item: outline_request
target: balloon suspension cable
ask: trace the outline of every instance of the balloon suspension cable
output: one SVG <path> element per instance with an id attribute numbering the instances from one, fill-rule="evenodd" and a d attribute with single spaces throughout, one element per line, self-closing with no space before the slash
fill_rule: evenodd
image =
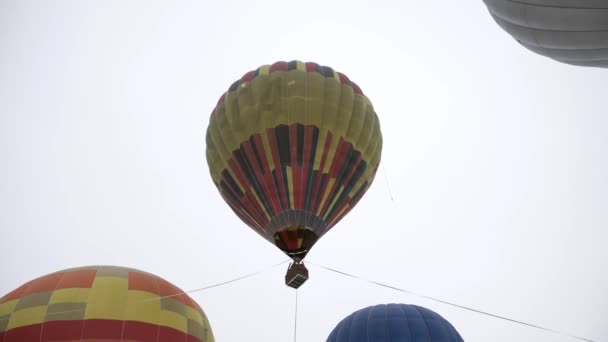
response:
<path id="1" fill-rule="evenodd" d="M 298 291 L 296 288 L 295 295 L 295 305 L 294 324 L 294 342 L 298 341 L 297 340 L 297 322 L 298 304 Z"/>
<path id="2" fill-rule="evenodd" d="M 389 195 L 392 202 L 394 202 L 394 198 L 392 193 L 390 185 L 386 168 L 384 163 L 382 162 L 379 163 L 382 165 L 380 165 L 383 170 L 385 180 Z"/>
<path id="3" fill-rule="evenodd" d="M 420 294 L 371 280 L 366 279 L 331 268 L 316 264 L 309 261 L 306 263 L 350 278 L 355 279 L 393 290 L 409 294 L 418 297 L 437 302 L 455 307 L 461 309 L 470 311 L 502 320 L 550 332 L 563 336 L 583 341 L 592 342 L 596 342 L 596 341 L 578 336 L 529 323 L 494 314 L 457 304 L 443 300 Z"/>
<path id="4" fill-rule="evenodd" d="M 174 294 L 147 299 L 142 301 L 162 300 L 161 299 L 173 297 L 196 292 L 225 285 L 231 283 L 253 276 L 262 273 L 279 266 L 286 263 L 292 259 L 288 259 L 279 263 L 261 270 L 242 276 L 226 281 L 219 283 L 195 289 Z"/>

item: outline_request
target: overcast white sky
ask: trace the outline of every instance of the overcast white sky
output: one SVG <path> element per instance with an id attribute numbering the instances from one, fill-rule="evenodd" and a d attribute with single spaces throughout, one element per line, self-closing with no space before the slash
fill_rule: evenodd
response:
<path id="1" fill-rule="evenodd" d="M 282 253 L 243 224 L 224 203 L 210 179 L 204 153 L 204 138 L 209 115 L 221 94 L 246 71 L 279 60 L 315 61 L 347 74 L 369 96 L 380 119 L 384 138 L 382 165 L 373 186 L 356 208 L 314 247 L 307 260 L 401 288 L 600 341 L 608 341 L 608 176 L 608 70 L 563 65 L 525 50 L 495 24 L 482 1 L 166 1 L 0 1 L 0 270 L 0 296 L 33 278 L 65 268 L 94 264 L 112 264 L 137 268 L 159 275 L 187 291 L 259 270 L 287 259 Z M 378 303 L 411 303 L 428 307 L 450 320 L 466 341 L 517 341 L 566 342 L 575 340 L 472 313 L 339 276 L 310 265 L 311 279 L 299 290 L 298 341 L 324 341 L 334 326 L 351 311 Z M 286 265 L 236 283 L 192 294 L 208 314 L 217 341 L 293 341 L 295 291 L 282 284 Z"/>

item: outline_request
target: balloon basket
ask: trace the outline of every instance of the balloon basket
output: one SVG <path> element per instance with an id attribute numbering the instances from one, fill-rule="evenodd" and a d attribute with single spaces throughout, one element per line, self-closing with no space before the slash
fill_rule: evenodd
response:
<path id="1" fill-rule="evenodd" d="M 303 263 L 299 262 L 293 262 L 289 267 L 285 276 L 285 281 L 286 285 L 295 289 L 299 288 L 303 284 L 309 279 L 308 271 Z"/>

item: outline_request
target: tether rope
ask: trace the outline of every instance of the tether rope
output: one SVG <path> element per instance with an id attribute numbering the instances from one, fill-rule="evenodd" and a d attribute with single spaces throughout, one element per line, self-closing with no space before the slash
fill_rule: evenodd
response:
<path id="1" fill-rule="evenodd" d="M 333 272 L 355 279 L 366 282 L 397 291 L 402 292 L 426 299 L 477 313 L 499 319 L 504 320 L 534 328 L 550 332 L 567 337 L 583 341 L 592 342 L 596 342 L 596 341 L 567 333 L 536 325 L 498 315 L 475 309 L 443 300 L 420 294 L 410 291 L 378 282 L 366 279 L 344 272 L 338 270 L 313 263 L 307 262 L 305 263 Z"/>
<path id="2" fill-rule="evenodd" d="M 295 295 L 295 306 L 294 325 L 294 342 L 298 341 L 297 340 L 297 320 L 298 302 L 298 291 L 296 288 Z"/>

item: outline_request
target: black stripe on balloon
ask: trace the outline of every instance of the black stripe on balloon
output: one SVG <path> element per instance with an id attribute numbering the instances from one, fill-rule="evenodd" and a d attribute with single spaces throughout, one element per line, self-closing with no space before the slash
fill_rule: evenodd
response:
<path id="1" fill-rule="evenodd" d="M 254 182 L 254 175 L 251 171 L 250 165 L 247 163 L 246 159 L 243 155 L 243 150 L 242 145 L 241 143 L 241 148 L 233 151 L 233 157 L 238 163 L 241 169 L 247 178 L 248 182 L 251 184 L 255 183 Z"/>
<path id="2" fill-rule="evenodd" d="M 361 176 L 365 170 L 365 166 L 362 161 L 357 167 L 350 179 L 346 184 L 344 190 L 340 195 L 336 203 L 329 212 L 328 219 L 334 215 L 338 208 L 340 208 L 344 200 L 350 193 L 355 186 L 356 182 Z M 357 151 L 356 154 L 360 154 Z"/>
<path id="3" fill-rule="evenodd" d="M 304 126 L 300 124 L 296 124 L 296 131 L 297 153 L 297 166 L 301 167 L 303 163 L 304 147 Z"/>
<path id="4" fill-rule="evenodd" d="M 326 186 L 327 186 L 328 178 L 328 174 L 324 173 L 318 173 L 317 176 L 320 174 L 321 175 L 321 179 L 318 189 L 317 187 L 317 192 L 316 197 L 314 202 L 314 206 L 320 206 L 320 202 Z M 317 212 L 315 211 L 313 207 L 313 212 Z"/>
<path id="5" fill-rule="evenodd" d="M 249 139 L 254 155 L 255 158 L 260 170 L 261 170 L 262 174 L 265 174 L 266 172 L 263 166 L 258 150 L 255 137 L 252 135 Z M 261 147 L 262 149 L 264 148 L 262 147 Z"/>
<path id="6" fill-rule="evenodd" d="M 364 170 L 365 170 L 365 166 L 363 160 L 358 158 L 354 159 L 359 161 L 356 165 L 353 165 L 351 171 L 348 172 L 351 173 L 344 182 L 344 189 L 343 193 L 350 194 L 353 188 L 357 181 L 361 176 Z M 358 151 L 356 154 L 359 155 Z"/>
<path id="7" fill-rule="evenodd" d="M 310 155 L 308 159 L 309 162 L 307 176 L 305 197 L 304 208 L 308 211 L 312 211 L 310 207 L 311 198 L 313 190 L 313 186 L 316 182 L 317 172 L 313 171 L 314 167 L 317 147 L 318 142 L 319 130 L 317 127 L 313 126 L 312 129 L 312 139 L 311 144 Z"/>
<path id="8" fill-rule="evenodd" d="M 327 66 L 323 66 L 316 64 L 317 72 L 318 72 L 325 77 L 332 77 L 334 76 L 334 72 L 332 68 Z"/>
<path id="9" fill-rule="evenodd" d="M 360 160 L 360 162 L 347 184 L 347 188 L 352 189 L 360 179 L 366 170 L 367 164 L 364 160 Z"/>
<path id="10" fill-rule="evenodd" d="M 340 204 L 337 200 L 332 207 L 331 204 L 334 200 L 342 185 L 352 162 L 353 153 L 353 149 L 352 145 L 344 142 L 338 145 L 338 150 L 344 145 L 342 144 L 347 144 L 348 150 L 341 166 L 336 177 L 336 180 L 334 189 L 328 198 L 327 202 L 328 204 L 325 208 L 320 217 L 330 217 L 325 215 L 334 210 L 332 209 L 340 206 Z"/>
<path id="11" fill-rule="evenodd" d="M 281 209 L 284 210 L 288 209 L 287 203 L 285 201 L 281 193 L 279 182 L 277 177 L 277 173 L 276 169 L 272 171 L 272 175 L 274 184 L 279 201 Z"/>
<path id="12" fill-rule="evenodd" d="M 236 90 L 238 87 L 240 83 L 240 79 L 232 83 L 230 87 L 229 86 L 229 91 L 231 92 Z"/>
<path id="13" fill-rule="evenodd" d="M 366 190 L 368 185 L 368 181 L 365 181 L 355 195 L 351 198 L 350 203 L 349 203 L 351 207 L 355 205 L 360 199 L 362 197 Z"/>
<path id="14" fill-rule="evenodd" d="M 246 175 L 251 185 L 253 185 L 254 190 L 262 205 L 268 214 L 272 215 L 273 212 L 267 201 L 267 200 L 255 174 L 253 166 L 251 165 L 251 161 L 247 157 L 245 152 L 244 144 L 240 144 L 240 149 L 233 151 L 233 154 L 239 163 L 242 169 Z M 262 214 L 262 218 L 266 216 Z"/>
<path id="15" fill-rule="evenodd" d="M 337 178 L 342 186 L 348 176 L 349 172 L 353 170 L 355 164 L 360 154 L 359 152 L 354 150 L 352 145 L 348 143 L 348 152 L 343 164 L 338 174 Z"/>
<path id="16" fill-rule="evenodd" d="M 289 71 L 294 70 L 298 69 L 297 68 L 297 62 L 295 61 L 291 61 L 287 63 L 288 69 Z"/>
<path id="17" fill-rule="evenodd" d="M 360 158 L 361 154 L 359 151 L 354 150 L 351 144 L 349 144 L 349 153 L 345 159 L 345 162 L 342 167 L 337 178 L 340 185 L 345 187 L 344 189 L 329 212 L 328 219 L 340 208 L 344 200 L 350 193 L 355 184 L 351 185 L 353 177 L 357 176 L 357 180 L 365 169 L 366 164 L 363 165 L 363 170 L 360 170 L 361 164 L 357 165 L 355 170 L 355 163 L 359 160 L 360 163 L 363 162 Z M 351 171 L 354 173 L 348 178 Z M 357 170 L 359 172 L 357 175 Z"/>
<path id="18" fill-rule="evenodd" d="M 291 165 L 290 147 L 289 128 L 287 125 L 280 125 L 274 128 L 276 138 L 276 142 L 279 154 L 279 157 L 281 165 Z"/>
<path id="19" fill-rule="evenodd" d="M 237 203 L 242 205 L 242 202 L 239 197 L 235 194 L 230 186 L 223 180 L 220 183 L 220 187 L 223 193 L 228 196 L 231 200 Z"/>
<path id="20" fill-rule="evenodd" d="M 227 182 L 230 187 L 235 194 L 240 197 L 243 196 L 243 192 L 241 191 L 239 186 L 237 184 L 228 170 L 224 169 L 221 174 L 223 179 L 222 182 Z"/>
<path id="21" fill-rule="evenodd" d="M 315 170 L 311 170 L 308 180 L 307 184 L 307 188 L 305 202 L 304 206 L 306 210 L 310 212 L 314 212 L 314 208 L 313 207 L 314 203 L 314 199 L 312 195 L 313 194 L 315 190 L 314 185 L 315 185 L 320 174 L 319 171 Z M 318 194 L 319 191 L 320 193 L 320 190 L 316 188 Z"/>
<path id="22" fill-rule="evenodd" d="M 285 192 L 285 199 L 287 203 L 287 207 L 290 208 L 292 207 L 290 201 L 290 195 L 288 183 L 288 179 L 286 169 L 286 165 L 282 165 L 279 167 L 281 167 L 283 174 L 283 180 Z"/>

